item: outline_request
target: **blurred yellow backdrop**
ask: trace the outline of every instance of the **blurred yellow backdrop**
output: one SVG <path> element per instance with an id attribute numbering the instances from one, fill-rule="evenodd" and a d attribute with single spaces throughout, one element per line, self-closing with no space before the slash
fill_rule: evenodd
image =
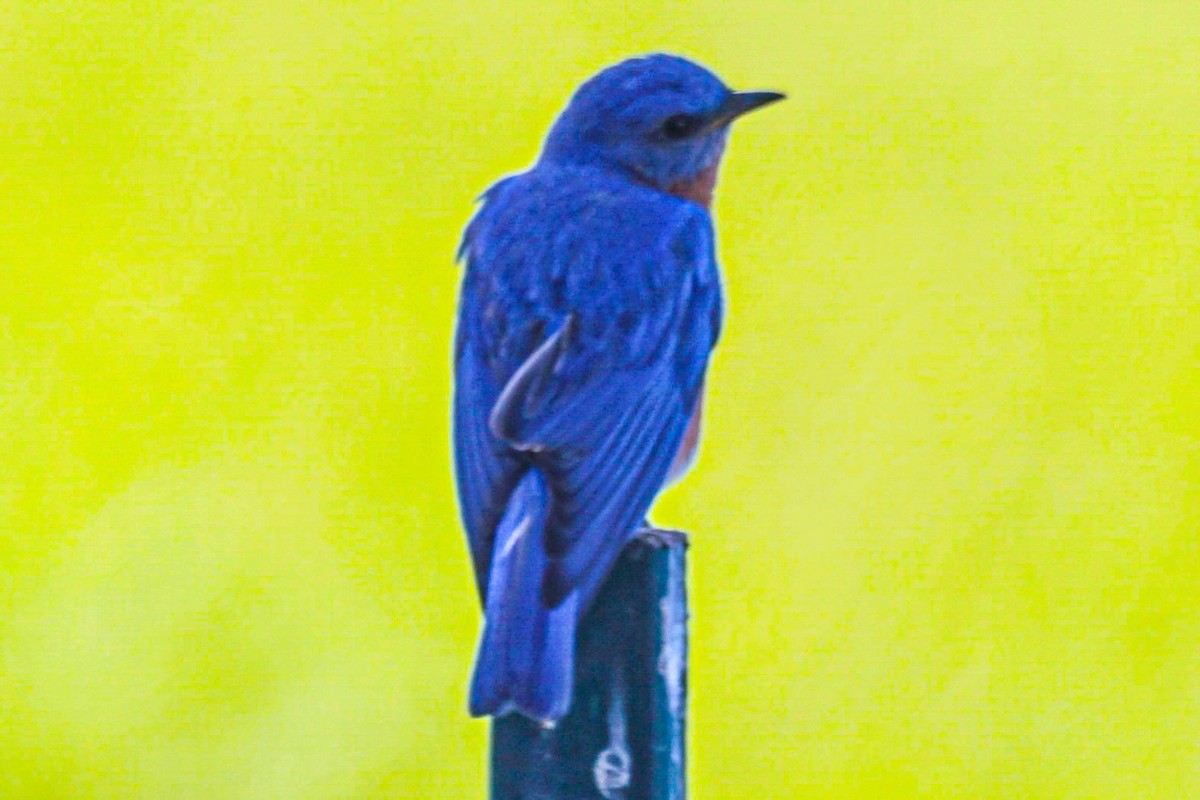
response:
<path id="1" fill-rule="evenodd" d="M 483 798 L 487 726 L 466 719 L 464 693 L 479 618 L 454 505 L 448 450 L 449 347 L 458 273 L 450 259 L 475 195 L 494 178 L 527 165 L 568 91 L 597 68 L 630 54 L 665 48 L 699 58 L 738 87 L 786 89 L 792 99 L 738 126 L 715 206 L 731 314 L 711 379 L 705 447 L 698 470 L 660 503 L 655 519 L 693 532 L 692 791 L 693 798 L 1178 798 L 1200 794 L 1200 493 L 1197 489 L 1200 398 L 1200 6 L 1190 2 L 717 2 L 669 3 L 25 2 L 0 2 L 0 798 Z"/>

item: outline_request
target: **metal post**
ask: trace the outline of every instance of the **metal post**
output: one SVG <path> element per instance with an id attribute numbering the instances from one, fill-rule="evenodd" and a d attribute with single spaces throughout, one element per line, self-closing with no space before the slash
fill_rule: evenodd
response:
<path id="1" fill-rule="evenodd" d="M 570 714 L 553 727 L 543 727 L 519 715 L 509 715 L 492 722 L 491 800 L 683 800 L 685 796 L 685 739 L 687 662 L 686 539 L 672 531 L 646 531 L 626 547 L 611 575 L 581 624 L 577 644 L 575 694 Z"/>

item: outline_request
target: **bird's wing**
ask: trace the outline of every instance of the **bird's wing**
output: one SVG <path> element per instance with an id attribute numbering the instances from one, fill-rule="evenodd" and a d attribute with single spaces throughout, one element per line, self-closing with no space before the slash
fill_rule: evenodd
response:
<path id="1" fill-rule="evenodd" d="M 587 603 L 661 488 L 694 407 L 717 330 L 720 312 L 710 224 L 705 215 L 686 219 L 658 249 L 636 254 L 620 249 L 598 251 L 597 275 L 619 276 L 629 265 L 605 262 L 649 257 L 657 263 L 640 265 L 657 276 L 660 291 L 603 291 L 567 314 L 509 378 L 490 413 L 490 431 L 544 472 L 550 497 L 544 543 L 550 561 L 543 584 L 543 601 L 552 607 L 578 589 Z"/>
<path id="2" fill-rule="evenodd" d="M 648 368 L 619 373 L 562 392 L 558 387 L 540 387 L 549 397 L 546 403 L 535 388 L 528 393 L 504 391 L 505 405 L 498 405 L 491 418 L 505 425 L 493 431 L 506 434 L 513 447 L 526 452 L 545 475 L 550 498 L 544 541 L 549 563 L 543 587 L 543 600 L 552 608 L 578 587 L 585 586 L 591 573 L 605 573 L 626 539 L 646 513 L 660 487 L 681 440 L 687 417 L 684 399 L 669 372 L 669 361 L 663 358 Z"/>

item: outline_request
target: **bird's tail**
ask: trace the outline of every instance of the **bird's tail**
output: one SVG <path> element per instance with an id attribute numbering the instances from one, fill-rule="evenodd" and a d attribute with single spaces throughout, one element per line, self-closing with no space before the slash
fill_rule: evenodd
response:
<path id="1" fill-rule="evenodd" d="M 502 715 L 514 710 L 539 721 L 555 721 L 567 714 L 573 690 L 574 650 L 577 599 L 571 596 L 554 609 L 545 608 L 540 595 L 546 563 L 543 541 L 548 495 L 538 470 L 530 470 L 515 490 L 497 530 L 485 604 L 485 625 L 476 660 L 469 701 L 471 715 Z"/>

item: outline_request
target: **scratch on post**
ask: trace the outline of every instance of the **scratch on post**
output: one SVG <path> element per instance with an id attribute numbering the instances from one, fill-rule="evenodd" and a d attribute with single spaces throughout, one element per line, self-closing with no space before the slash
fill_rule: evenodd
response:
<path id="1" fill-rule="evenodd" d="M 599 753 L 593 766 L 593 776 L 598 790 L 605 800 L 623 800 L 631 778 L 631 760 L 628 747 L 626 727 L 626 716 L 624 690 L 624 674 L 618 666 L 615 673 L 607 716 L 609 735 L 608 747 Z"/>
<path id="2" fill-rule="evenodd" d="M 685 606 L 682 559 L 672 554 L 668 561 L 667 590 L 660 601 L 662 624 L 662 643 L 658 661 L 658 671 L 665 685 L 672 729 L 670 797 L 674 800 L 682 800 L 684 791 L 684 738 L 682 728 L 684 696 L 684 674 L 687 655 L 687 622 Z"/>

